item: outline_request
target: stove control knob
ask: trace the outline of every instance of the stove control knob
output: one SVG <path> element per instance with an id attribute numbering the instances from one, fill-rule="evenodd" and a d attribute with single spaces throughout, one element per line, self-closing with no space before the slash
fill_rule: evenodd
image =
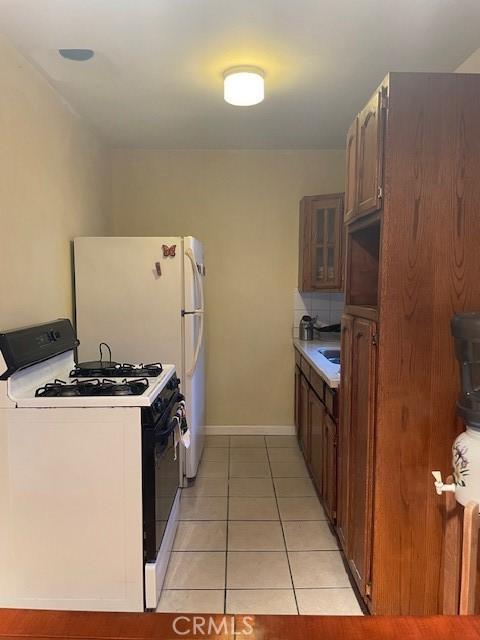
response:
<path id="1" fill-rule="evenodd" d="M 169 386 L 168 384 L 169 389 L 174 390 L 179 387 L 179 382 L 178 378 L 174 377 L 169 381 Z"/>

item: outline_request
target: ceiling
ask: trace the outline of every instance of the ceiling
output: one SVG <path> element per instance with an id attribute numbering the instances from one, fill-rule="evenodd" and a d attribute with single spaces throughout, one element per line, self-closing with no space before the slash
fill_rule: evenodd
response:
<path id="1" fill-rule="evenodd" d="M 61 95 L 114 146 L 181 148 L 341 148 L 352 117 L 388 71 L 452 71 L 480 45 L 480 0 L 0 0 L 0 31 L 45 74 Z M 262 104 L 249 108 L 233 107 L 223 102 L 222 73 L 228 66 L 254 64 L 266 70 L 266 99 Z M 57 53 L 58 48 L 93 48 L 97 55 L 87 63 L 64 60 Z"/>

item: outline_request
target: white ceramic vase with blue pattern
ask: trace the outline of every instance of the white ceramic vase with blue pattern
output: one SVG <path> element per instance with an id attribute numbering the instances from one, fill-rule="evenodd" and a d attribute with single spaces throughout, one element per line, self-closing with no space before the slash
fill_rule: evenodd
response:
<path id="1" fill-rule="evenodd" d="M 465 431 L 460 434 L 456 439 L 452 448 L 452 458 L 453 474 L 455 486 L 455 493 L 457 501 L 465 506 L 470 501 L 474 501 L 480 504 L 480 431 L 471 427 L 467 426 Z"/>

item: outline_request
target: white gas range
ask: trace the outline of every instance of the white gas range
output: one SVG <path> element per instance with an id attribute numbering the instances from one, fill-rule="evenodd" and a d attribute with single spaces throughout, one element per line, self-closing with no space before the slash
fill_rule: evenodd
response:
<path id="1" fill-rule="evenodd" d="M 183 396 L 179 393 L 179 383 L 173 365 L 125 365 L 103 360 L 76 366 L 73 352 L 78 343 L 70 320 L 57 321 L 0 334 L 0 567 L 0 606 L 86 610 L 140 611 L 157 606 L 176 528 L 182 471 L 179 439 L 185 429 Z"/>

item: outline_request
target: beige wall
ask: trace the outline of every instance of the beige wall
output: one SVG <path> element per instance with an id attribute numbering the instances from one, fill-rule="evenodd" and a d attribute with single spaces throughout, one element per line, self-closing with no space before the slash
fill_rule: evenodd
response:
<path id="1" fill-rule="evenodd" d="M 459 73 L 480 73 L 480 47 L 470 55 L 455 71 Z"/>
<path id="2" fill-rule="evenodd" d="M 293 421 L 292 295 L 297 279 L 298 241 L 298 202 L 302 195 L 342 191 L 344 183 L 344 151 L 183 151 L 117 150 L 113 152 L 112 193 L 114 232 L 119 235 L 194 235 L 205 242 L 207 268 L 206 315 L 207 338 L 207 423 L 213 425 L 291 425 Z"/>
<path id="3" fill-rule="evenodd" d="M 101 234 L 109 230 L 109 210 L 110 180 L 108 151 L 60 99 L 37 72 L 0 35 L 0 268 L 0 330 L 47 320 L 61 316 L 72 316 L 72 290 L 70 240 L 76 235 Z"/>

